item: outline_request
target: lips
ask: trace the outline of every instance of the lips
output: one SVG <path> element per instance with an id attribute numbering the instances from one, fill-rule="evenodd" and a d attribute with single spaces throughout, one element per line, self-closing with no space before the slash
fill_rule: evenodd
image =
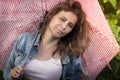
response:
<path id="1" fill-rule="evenodd" d="M 57 33 L 62 34 L 63 34 L 63 31 L 59 29 L 57 29 Z"/>

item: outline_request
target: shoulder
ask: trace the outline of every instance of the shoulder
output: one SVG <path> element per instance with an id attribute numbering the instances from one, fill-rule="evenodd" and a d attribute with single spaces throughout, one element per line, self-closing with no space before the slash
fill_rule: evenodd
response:
<path id="1" fill-rule="evenodd" d="M 30 42 L 29 41 L 31 42 L 34 38 L 35 36 L 35 33 L 27 32 L 25 33 L 24 33 L 18 36 L 17 42 L 18 44 L 21 43 L 21 44 L 26 42 Z"/>
<path id="2" fill-rule="evenodd" d="M 29 32 L 27 32 L 22 34 L 17 38 L 21 40 L 21 39 L 25 40 L 23 39 L 33 39 L 35 37 L 35 33 Z"/>
<path id="3" fill-rule="evenodd" d="M 26 48 L 29 44 L 30 46 L 30 44 L 33 40 L 35 36 L 35 33 L 26 32 L 26 33 L 21 34 L 18 38 L 16 42 L 17 42 L 17 49 L 21 49 Z"/>

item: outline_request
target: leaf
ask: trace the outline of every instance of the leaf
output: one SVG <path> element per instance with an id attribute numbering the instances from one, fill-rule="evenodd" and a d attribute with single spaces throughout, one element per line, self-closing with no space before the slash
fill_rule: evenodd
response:
<path id="1" fill-rule="evenodd" d="M 120 60 L 120 54 L 119 52 L 116 56 L 117 59 Z"/>
<path id="2" fill-rule="evenodd" d="M 103 0 L 104 3 L 106 3 L 110 0 Z"/>
<path id="3" fill-rule="evenodd" d="M 109 0 L 115 10 L 117 8 L 117 4 L 116 0 Z"/>
<path id="4" fill-rule="evenodd" d="M 116 11 L 116 14 L 120 14 L 120 9 Z"/>

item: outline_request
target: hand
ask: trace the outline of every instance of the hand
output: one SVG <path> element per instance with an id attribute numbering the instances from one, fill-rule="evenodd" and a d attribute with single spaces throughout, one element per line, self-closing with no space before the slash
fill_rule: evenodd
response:
<path id="1" fill-rule="evenodd" d="M 19 78 L 19 77 L 21 74 L 23 70 L 23 67 L 22 66 L 18 66 L 16 67 L 12 69 L 11 68 L 10 75 L 11 77 L 15 78 Z"/>

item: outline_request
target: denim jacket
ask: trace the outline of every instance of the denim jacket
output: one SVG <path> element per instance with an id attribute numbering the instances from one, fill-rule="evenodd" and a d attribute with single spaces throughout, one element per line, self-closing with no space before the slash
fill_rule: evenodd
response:
<path id="1" fill-rule="evenodd" d="M 39 44 L 40 38 L 40 34 L 35 35 L 37 34 L 26 32 L 28 33 L 25 33 L 19 36 L 19 37 L 15 43 L 11 53 L 8 59 L 8 61 L 4 70 L 4 78 L 5 80 L 9 80 L 10 78 L 10 70 L 15 67 L 21 65 L 25 64 L 32 60 L 36 55 L 37 57 Z M 82 80 L 81 77 L 82 72 L 86 75 L 88 75 L 88 72 L 85 72 L 84 68 L 82 67 L 82 63 L 80 58 L 75 58 L 70 60 L 69 57 L 62 57 L 61 62 L 63 66 L 61 80 Z"/>

